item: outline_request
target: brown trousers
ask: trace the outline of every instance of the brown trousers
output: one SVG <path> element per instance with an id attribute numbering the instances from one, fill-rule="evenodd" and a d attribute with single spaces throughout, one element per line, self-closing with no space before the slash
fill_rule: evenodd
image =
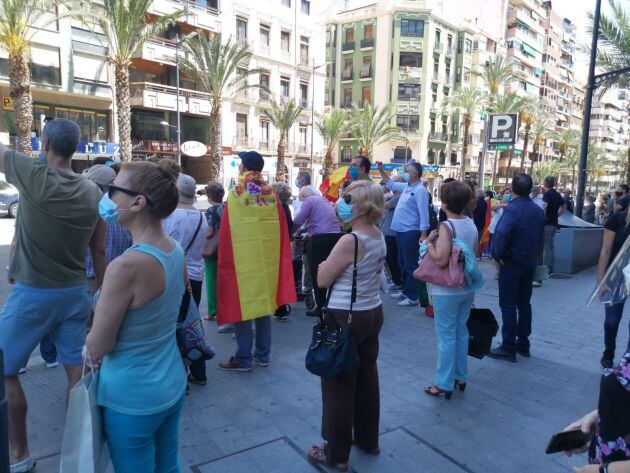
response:
<path id="1" fill-rule="evenodd" d="M 326 452 L 327 460 L 334 463 L 348 463 L 354 433 L 354 440 L 359 447 L 367 451 L 378 449 L 378 441 L 380 410 L 380 396 L 377 363 L 379 348 L 379 333 L 383 324 L 383 311 L 381 306 L 367 311 L 354 311 L 352 319 L 353 337 L 358 349 L 359 367 L 354 373 L 330 379 L 321 379 L 323 407 L 322 424 L 322 437 L 327 441 Z M 329 312 L 342 328 L 347 324 L 348 311 L 330 309 Z"/>

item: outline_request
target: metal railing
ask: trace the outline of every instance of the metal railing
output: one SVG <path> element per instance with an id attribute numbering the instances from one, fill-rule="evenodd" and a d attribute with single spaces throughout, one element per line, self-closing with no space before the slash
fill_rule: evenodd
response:
<path id="1" fill-rule="evenodd" d="M 342 51 L 351 51 L 355 49 L 355 42 L 353 41 L 349 41 L 351 42 L 344 42 L 342 45 Z"/>
<path id="2" fill-rule="evenodd" d="M 361 40 L 361 48 L 367 48 L 374 47 L 375 41 L 373 37 L 371 38 L 366 38 Z"/>
<path id="3" fill-rule="evenodd" d="M 365 69 L 363 68 L 361 68 L 360 73 L 360 78 L 371 78 L 372 76 L 372 68 L 371 66 Z"/>
<path id="4" fill-rule="evenodd" d="M 347 80 L 352 80 L 353 78 L 353 72 L 351 71 L 347 72 L 343 72 L 342 76 L 342 80 L 346 81 Z"/>
<path id="5" fill-rule="evenodd" d="M 430 140 L 435 141 L 447 142 L 448 140 L 448 135 L 449 134 L 445 133 L 433 132 L 435 133 L 430 133 L 429 138 Z"/>

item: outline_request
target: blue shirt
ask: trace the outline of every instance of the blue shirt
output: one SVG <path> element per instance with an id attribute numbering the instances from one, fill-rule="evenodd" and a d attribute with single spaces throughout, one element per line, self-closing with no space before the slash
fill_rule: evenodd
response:
<path id="1" fill-rule="evenodd" d="M 528 197 L 518 197 L 509 203 L 509 205 L 505 208 L 493 234 L 493 253 L 494 257 L 506 263 L 518 264 L 528 267 L 536 267 L 538 255 L 543 235 L 543 230 L 545 223 L 545 215 L 542 209 Z"/>
<path id="2" fill-rule="evenodd" d="M 389 189 L 401 193 L 400 198 L 396 207 L 392 221 L 391 228 L 394 232 L 421 231 L 427 231 L 430 229 L 429 208 L 429 194 L 420 181 L 413 184 L 403 183 L 398 183 L 391 180 L 385 185 Z"/>

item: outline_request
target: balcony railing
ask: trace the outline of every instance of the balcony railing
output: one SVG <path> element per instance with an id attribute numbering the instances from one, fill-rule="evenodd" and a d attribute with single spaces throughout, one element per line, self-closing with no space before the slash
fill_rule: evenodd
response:
<path id="1" fill-rule="evenodd" d="M 300 107 L 305 108 L 309 108 L 309 100 L 306 98 L 301 98 L 300 101 Z"/>
<path id="2" fill-rule="evenodd" d="M 440 79 L 440 77 L 439 73 L 434 71 L 433 74 L 433 81 L 439 81 Z"/>
<path id="3" fill-rule="evenodd" d="M 269 102 L 271 99 L 271 95 L 269 92 L 262 90 L 260 90 L 259 93 L 259 100 L 262 102 Z"/>
<path id="4" fill-rule="evenodd" d="M 178 100 L 176 87 L 147 82 L 136 82 L 130 84 L 131 105 L 154 109 L 173 111 L 177 110 L 177 103 L 179 99 L 180 112 L 186 113 L 187 112 L 200 115 L 210 115 L 210 95 L 206 93 L 180 88 Z"/>
<path id="5" fill-rule="evenodd" d="M 347 72 L 343 72 L 342 75 L 342 79 L 343 81 L 352 80 L 353 78 L 353 72 L 351 71 Z"/>
<path id="6" fill-rule="evenodd" d="M 350 42 L 346 42 L 342 44 L 342 50 L 343 52 L 355 50 L 355 42 L 353 41 Z"/>
<path id="7" fill-rule="evenodd" d="M 284 106 L 285 105 L 286 105 L 292 100 L 290 96 L 286 96 L 282 95 L 280 98 L 280 105 Z"/>
<path id="8" fill-rule="evenodd" d="M 441 53 L 443 49 L 443 44 L 439 42 L 436 42 L 434 46 L 434 51 L 440 53 Z"/>
<path id="9" fill-rule="evenodd" d="M 344 109 L 348 109 L 352 108 L 352 102 L 350 101 L 345 101 L 347 102 L 343 102 L 340 104 L 340 108 Z"/>
<path id="10" fill-rule="evenodd" d="M 374 47 L 375 41 L 373 37 L 371 38 L 366 38 L 361 40 L 361 48 L 369 48 Z"/>
<path id="11" fill-rule="evenodd" d="M 276 148 L 276 144 L 270 140 L 260 140 L 258 143 L 258 148 L 263 151 L 274 151 Z"/>
<path id="12" fill-rule="evenodd" d="M 446 133 L 442 133 L 434 132 L 429 135 L 429 140 L 435 141 L 446 142 L 448 141 L 448 134 Z"/>
<path id="13" fill-rule="evenodd" d="M 310 67 L 309 60 L 310 59 L 306 56 L 301 56 L 300 59 L 300 66 L 305 67 Z"/>
<path id="14" fill-rule="evenodd" d="M 251 141 L 250 141 L 249 137 L 245 136 L 246 137 L 238 137 L 235 139 L 235 143 L 236 147 L 243 148 L 249 148 L 250 146 Z"/>
<path id="15" fill-rule="evenodd" d="M 361 79 L 370 78 L 372 77 L 372 70 L 371 66 L 369 67 L 364 69 L 363 67 L 360 72 L 360 77 Z"/>

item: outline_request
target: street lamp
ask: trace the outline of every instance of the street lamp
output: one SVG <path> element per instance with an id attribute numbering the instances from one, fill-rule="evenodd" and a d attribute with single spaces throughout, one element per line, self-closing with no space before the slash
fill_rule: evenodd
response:
<path id="1" fill-rule="evenodd" d="M 176 74 L 176 109 L 177 123 L 176 127 L 177 139 L 177 164 L 181 166 L 181 132 L 180 109 L 180 83 L 179 60 L 179 53 L 180 45 L 184 42 L 197 36 L 199 32 L 195 31 L 180 38 L 179 33 L 176 33 L 175 52 Z M 163 126 L 166 122 L 162 122 Z"/>
<path id="2" fill-rule="evenodd" d="M 310 162 L 310 166 L 311 176 L 314 172 L 313 168 L 314 154 L 314 109 L 315 87 L 315 71 L 320 68 L 328 65 L 330 62 L 326 62 L 317 66 L 313 65 L 312 70 L 312 80 L 311 93 L 312 97 L 311 108 L 311 139 Z"/>

